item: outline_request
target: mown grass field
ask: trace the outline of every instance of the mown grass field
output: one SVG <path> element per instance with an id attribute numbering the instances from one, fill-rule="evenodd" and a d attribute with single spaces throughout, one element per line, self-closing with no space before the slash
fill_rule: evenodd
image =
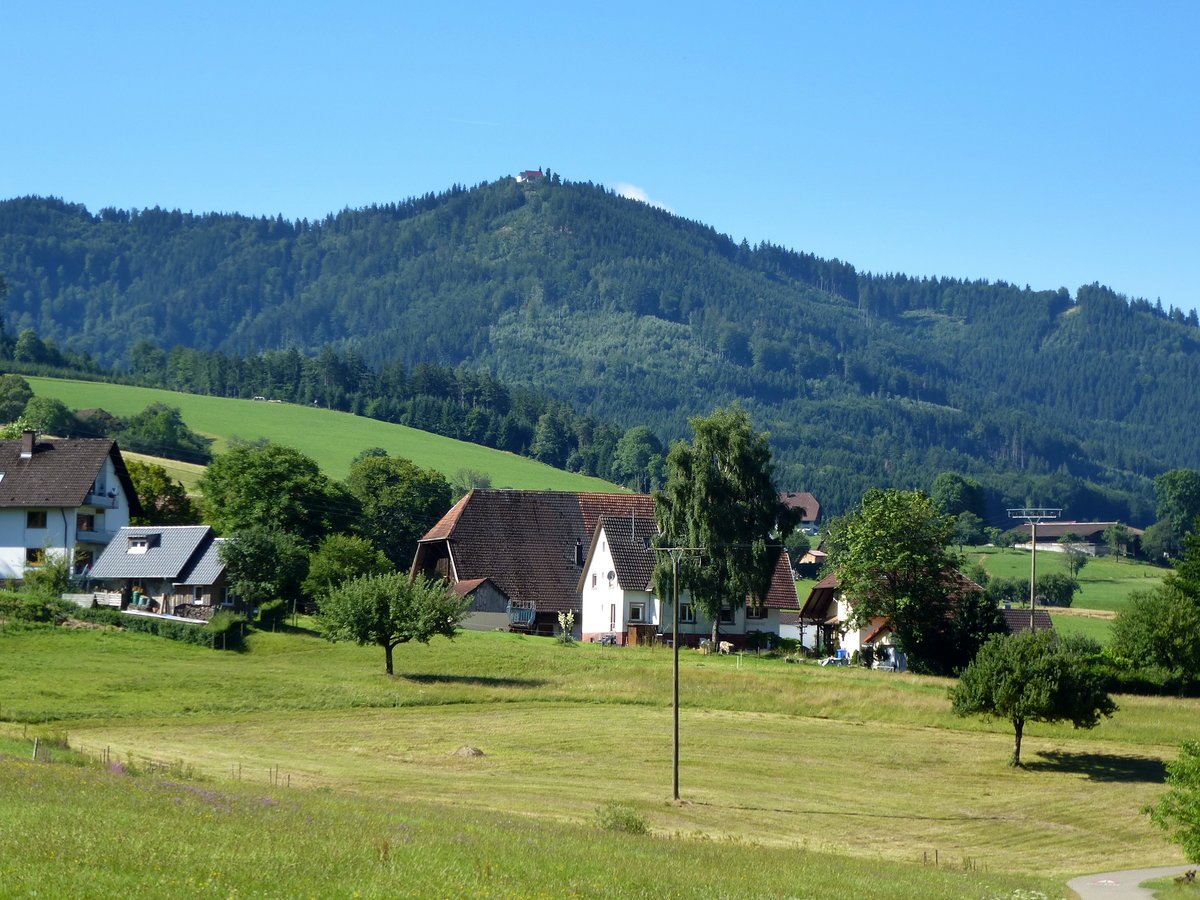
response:
<path id="1" fill-rule="evenodd" d="M 560 879 L 588 871 L 586 845 L 607 859 L 605 882 L 583 875 L 571 883 L 578 896 L 845 896 L 847 880 L 812 874 L 844 870 L 855 891 L 872 896 L 1005 896 L 1015 878 L 1028 886 L 1117 867 L 1182 861 L 1139 810 L 1162 790 L 1163 767 L 1181 739 L 1196 736 L 1200 701 L 1122 697 L 1120 713 L 1091 732 L 1036 725 L 1026 732 L 1024 770 L 1006 766 L 1013 736 L 1005 723 L 958 719 L 949 712 L 946 679 L 791 665 L 775 660 L 682 654 L 681 805 L 671 803 L 670 652 L 663 650 L 574 645 L 498 633 L 465 633 L 455 641 L 400 648 L 395 678 L 382 675 L 382 650 L 327 643 L 309 632 L 253 635 L 248 653 L 226 654 L 115 631 L 56 630 L 0 631 L 0 733 L 58 735 L 88 753 L 142 766 L 147 759 L 195 772 L 220 791 L 272 797 L 299 817 L 314 816 L 307 803 L 364 804 L 368 810 L 417 809 L 400 815 L 441 823 L 422 838 L 438 845 L 451 830 L 473 846 L 473 821 L 559 848 L 528 848 L 530 873 L 495 896 L 566 896 Z M 590 829 L 596 806 L 613 800 L 627 803 L 644 816 L 655 836 L 637 844 Z M 379 829 L 364 826 L 341 843 L 333 861 L 370 858 Z M 491 845 L 472 851 L 478 868 L 506 872 L 503 851 Z M 707 880 L 683 859 L 706 859 L 716 848 L 730 855 Z M 942 882 L 949 873 L 921 866 L 935 858 L 971 870 L 968 881 Z M 465 863 L 455 844 L 445 865 L 456 879 Z M 616 892 L 611 881 L 629 870 L 630 893 Z M 463 745 L 480 748 L 481 758 L 455 755 Z M 871 881 L 893 872 L 897 883 Z"/>
<path id="2" fill-rule="evenodd" d="M 250 440 L 264 438 L 299 449 L 315 460 L 326 474 L 335 479 L 344 479 L 356 454 L 367 448 L 382 447 L 394 456 L 406 457 L 423 467 L 434 468 L 451 478 L 458 469 L 472 469 L 490 474 L 494 486 L 527 489 L 615 491 L 620 489 L 605 481 L 559 470 L 530 459 L 406 427 L 339 412 L 290 404 L 200 396 L 155 389 L 91 382 L 31 377 L 27 380 L 37 395 L 55 397 L 72 409 L 101 407 L 117 416 L 131 415 L 158 401 L 179 409 L 188 427 L 215 440 L 213 451 L 221 452 L 232 437 Z"/>

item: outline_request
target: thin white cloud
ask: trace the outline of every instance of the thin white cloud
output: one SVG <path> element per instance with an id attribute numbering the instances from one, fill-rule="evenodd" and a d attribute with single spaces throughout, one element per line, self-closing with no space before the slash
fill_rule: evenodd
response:
<path id="1" fill-rule="evenodd" d="M 651 199 L 644 189 L 635 185 L 623 182 L 618 182 L 613 187 L 618 195 L 630 199 L 639 201 L 674 214 L 674 210 L 662 203 Z"/>

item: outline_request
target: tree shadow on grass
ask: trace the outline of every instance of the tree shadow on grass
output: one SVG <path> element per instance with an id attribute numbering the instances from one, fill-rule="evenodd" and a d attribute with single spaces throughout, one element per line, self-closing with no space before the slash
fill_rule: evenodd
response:
<path id="1" fill-rule="evenodd" d="M 435 674 L 406 674 L 401 676 L 407 680 L 423 684 L 460 684 L 493 687 L 539 687 L 547 684 L 543 679 L 523 678 L 509 678 L 482 676 L 466 676 Z"/>
<path id="2" fill-rule="evenodd" d="M 1040 761 L 1024 762 L 1024 768 L 1036 772 L 1053 772 L 1085 775 L 1089 780 L 1107 782 L 1133 782 L 1162 783 L 1166 776 L 1166 768 L 1163 760 L 1144 757 L 1133 757 L 1099 753 L 1071 753 L 1059 751 L 1037 752 Z"/>

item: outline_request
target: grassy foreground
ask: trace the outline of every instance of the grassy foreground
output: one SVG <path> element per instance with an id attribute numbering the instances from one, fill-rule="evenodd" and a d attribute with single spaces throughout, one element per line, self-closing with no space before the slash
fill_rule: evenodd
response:
<path id="1" fill-rule="evenodd" d="M 950 867 L 880 866 L 807 850 L 607 833 L 589 827 L 460 808 L 333 793 L 302 792 L 132 776 L 117 766 L 102 769 L 5 760 L 0 765 L 0 892 L 7 896 L 176 898 L 181 897 L 547 898 L 642 898 L 843 897 L 848 888 L 862 896 L 908 898 L 1000 898 L 1031 885 L 1031 881 Z"/>
<path id="2" fill-rule="evenodd" d="M 37 396 L 57 397 L 72 409 L 101 407 L 118 416 L 133 415 L 155 401 L 179 408 L 189 428 L 215 439 L 214 451 L 221 452 L 233 436 L 249 440 L 264 438 L 299 449 L 316 461 L 327 475 L 338 480 L 345 477 L 356 454 L 366 448 L 382 447 L 392 455 L 408 458 L 422 467 L 434 468 L 451 478 L 460 467 L 489 473 L 494 486 L 527 489 L 613 491 L 621 489 L 599 479 L 562 471 L 524 457 L 402 426 L 335 411 L 297 405 L 211 397 L 106 383 L 31 377 L 26 378 Z"/>
<path id="3" fill-rule="evenodd" d="M 538 881 L 588 871 L 588 850 L 601 834 L 590 828 L 596 806 L 619 800 L 645 818 L 655 838 L 603 835 L 601 881 L 570 882 L 578 896 L 844 896 L 848 888 L 872 896 L 1002 896 L 1013 885 L 1113 868 L 1182 861 L 1139 810 L 1162 790 L 1163 766 L 1200 720 L 1198 701 L 1125 697 L 1118 715 L 1091 733 L 1038 725 L 1025 736 L 1026 769 L 1007 768 L 1012 736 L 1006 724 L 957 719 L 949 713 L 944 679 L 682 654 L 681 805 L 671 803 L 670 652 L 660 650 L 559 645 L 549 640 L 493 633 L 465 633 L 456 641 L 401 648 L 395 678 L 383 677 L 381 650 L 327 643 L 306 633 L 254 635 L 245 654 L 226 654 L 113 631 L 49 630 L 0 631 L 0 724 L 0 734 L 58 736 L 92 756 L 141 767 L 149 760 L 209 779 L 221 791 L 274 798 L 301 818 L 314 815 L 308 804 L 364 804 L 377 811 L 416 804 L 415 816 L 469 837 L 473 821 L 533 834 L 518 854 L 530 869 L 496 896 L 567 896 L 558 880 L 550 890 Z M 371 828 L 331 843 L 325 855 L 371 854 Z M 504 863 L 502 847 L 468 854 L 452 841 L 446 853 L 463 853 L 494 871 Z M 932 859 L 970 872 L 965 882 L 921 863 Z M 147 820 L 142 829 L 157 836 L 178 833 L 171 823 Z M 614 893 L 613 878 L 629 871 L 629 893 Z M 696 866 L 714 847 L 731 857 Z M 483 757 L 457 755 L 464 745 L 482 750 Z M 45 803 L 66 803 L 60 792 L 48 791 Z"/>

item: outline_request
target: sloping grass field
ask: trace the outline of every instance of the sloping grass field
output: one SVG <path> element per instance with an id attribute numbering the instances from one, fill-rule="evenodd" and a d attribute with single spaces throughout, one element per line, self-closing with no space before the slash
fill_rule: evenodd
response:
<path id="1" fill-rule="evenodd" d="M 947 680 L 684 652 L 681 659 L 681 804 L 671 802 L 671 654 L 667 650 L 576 645 L 500 633 L 464 633 L 455 641 L 400 648 L 395 678 L 382 675 L 382 650 L 328 643 L 306 631 L 252 635 L 245 654 L 222 653 L 113 630 L 0 630 L 0 736 L 56 738 L 92 758 L 120 763 L 120 771 L 77 770 L 48 775 L 48 766 L 0 766 L 0 867 L 11 880 L 49 873 L 69 855 L 102 870 L 109 886 L 135 876 L 95 828 L 125 847 L 144 832 L 142 852 L 162 867 L 161 897 L 189 878 L 205 880 L 208 894 L 250 896 L 563 896 L 1002 897 L 1017 888 L 1054 890 L 1073 874 L 1183 860 L 1139 810 L 1162 790 L 1163 765 L 1200 722 L 1200 701 L 1123 697 L 1119 714 L 1091 732 L 1035 725 L 1026 732 L 1024 770 L 1006 766 L 1013 738 L 1006 723 L 956 719 L 948 710 Z M 248 847 L 255 865 L 287 869 L 278 889 L 193 846 L 183 809 L 210 804 L 215 815 L 196 826 L 206 847 Z M 652 836 L 614 835 L 594 828 L 595 809 L 612 801 L 626 804 L 649 825 Z M 55 856 L 10 853 L 15 828 L 30 847 L 55 848 Z M 150 784 L 125 773 L 149 766 L 175 772 Z M 113 828 L 74 808 L 116 808 Z M 105 896 L 60 873 L 71 896 Z M 337 879 L 289 892 L 327 869 Z M 158 845 L 187 845 L 177 866 Z"/>
<path id="2" fill-rule="evenodd" d="M 135 414 L 155 402 L 179 408 L 188 427 L 215 440 L 213 451 L 221 453 L 233 436 L 246 440 L 263 438 L 299 449 L 317 462 L 325 474 L 339 480 L 346 476 L 353 460 L 364 448 L 381 447 L 391 455 L 408 458 L 422 467 L 437 469 L 449 478 L 460 468 L 485 472 L 491 476 L 493 486 L 540 490 L 618 491 L 622 489 L 602 480 L 559 470 L 527 458 L 414 429 L 345 413 L 300 405 L 192 395 L 156 389 L 92 382 L 31 377 L 27 379 L 36 395 L 58 398 L 71 409 L 100 407 L 119 417 Z"/>
<path id="3" fill-rule="evenodd" d="M 1070 609 L 1052 609 L 1051 616 L 1057 630 L 1083 634 L 1105 644 L 1110 637 L 1112 618 L 1126 606 L 1131 593 L 1153 589 L 1170 570 L 1139 561 L 1103 556 L 1089 559 L 1077 577 L 1080 589 Z M 965 548 L 964 559 L 966 566 L 981 563 L 991 577 L 1015 578 L 1028 583 L 1031 564 L 1030 551 L 984 546 Z M 1069 574 L 1065 554 L 1039 550 L 1037 561 L 1039 575 L 1051 572 Z"/>

